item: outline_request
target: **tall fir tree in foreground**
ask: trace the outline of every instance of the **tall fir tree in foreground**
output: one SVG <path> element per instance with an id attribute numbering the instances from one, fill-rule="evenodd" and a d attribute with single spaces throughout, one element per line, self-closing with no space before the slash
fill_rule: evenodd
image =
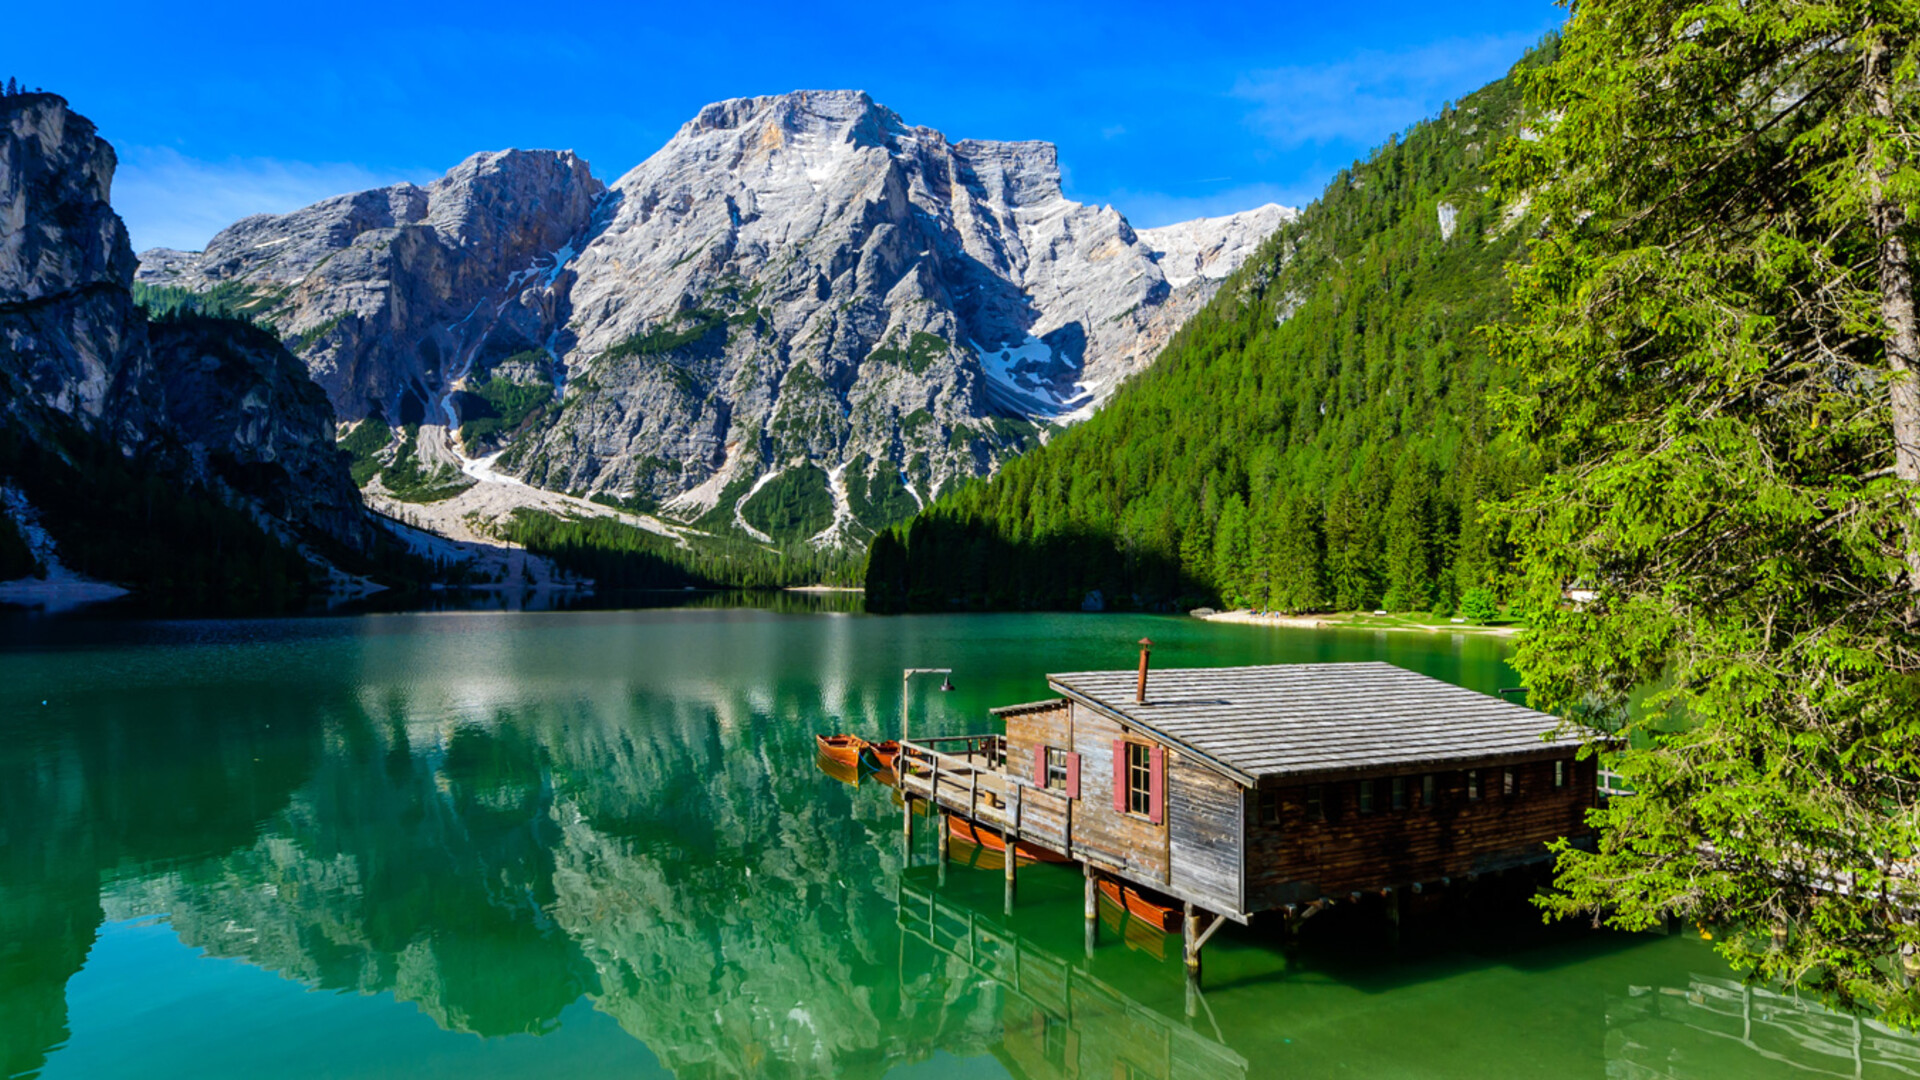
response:
<path id="1" fill-rule="evenodd" d="M 1503 182 L 1545 214 L 1550 227 L 1513 274 L 1518 321 L 1491 329 L 1497 352 L 1523 376 L 1502 409 L 1553 471 L 1502 510 L 1517 539 L 1535 630 L 1521 640 L 1516 661 L 1539 705 L 1619 731 L 1618 773 L 1635 792 L 1601 810 L 1599 851 L 1561 850 L 1554 913 L 1598 912 L 1618 927 L 1646 927 L 1670 911 L 1716 926 L 1719 950 L 1738 967 L 1920 1023 L 1913 962 L 1920 904 L 1920 638 L 1915 637 L 1920 585 L 1920 398 L 1916 398 L 1912 234 L 1920 181 L 1914 163 L 1919 7 L 1903 2 L 1579 0 L 1554 63 L 1525 77 L 1533 105 L 1554 120 L 1510 145 Z M 1562 599 L 1574 581 L 1599 592 L 1585 607 Z"/>

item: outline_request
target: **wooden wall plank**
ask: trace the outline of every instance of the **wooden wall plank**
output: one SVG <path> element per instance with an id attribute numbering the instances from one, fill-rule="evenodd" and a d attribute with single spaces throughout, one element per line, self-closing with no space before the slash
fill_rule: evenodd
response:
<path id="1" fill-rule="evenodd" d="M 1549 840 L 1589 834 L 1584 815 L 1596 800 L 1596 763 L 1567 760 L 1567 786 L 1554 790 L 1552 761 L 1514 765 L 1517 789 L 1511 797 L 1501 793 L 1501 769 L 1481 771 L 1482 798 L 1468 799 L 1465 771 L 1437 771 L 1435 807 L 1418 806 L 1419 773 L 1407 774 L 1408 809 L 1391 810 L 1389 786 L 1377 785 L 1375 812 L 1358 812 L 1356 782 L 1320 785 L 1331 811 L 1324 821 L 1309 819 L 1309 785 L 1278 786 L 1281 820 L 1276 824 L 1260 822 L 1257 810 L 1247 829 L 1247 909 L 1258 912 L 1282 904 L 1386 886 L 1395 887 L 1499 869 L 1541 856 Z"/>
<path id="2" fill-rule="evenodd" d="M 1170 881 L 1198 898 L 1204 897 L 1210 911 L 1239 912 L 1242 833 L 1240 819 L 1243 788 L 1236 782 L 1200 764 L 1173 754 L 1167 777 L 1168 795 Z"/>

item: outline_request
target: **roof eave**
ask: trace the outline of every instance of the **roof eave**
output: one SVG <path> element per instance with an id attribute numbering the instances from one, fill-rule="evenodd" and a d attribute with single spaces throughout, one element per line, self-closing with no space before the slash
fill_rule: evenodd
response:
<path id="1" fill-rule="evenodd" d="M 1124 725 L 1141 729 L 1151 734 L 1154 738 L 1193 756 L 1247 788 L 1256 787 L 1257 779 L 1254 775 L 1165 732 L 1150 723 L 1049 677 L 1049 685 L 1064 697 L 1081 704 Z"/>
<path id="2" fill-rule="evenodd" d="M 1001 717 L 1048 710 L 1060 707 L 1066 703 L 1061 697 L 1052 699 L 995 707 L 988 709 L 990 715 Z"/>

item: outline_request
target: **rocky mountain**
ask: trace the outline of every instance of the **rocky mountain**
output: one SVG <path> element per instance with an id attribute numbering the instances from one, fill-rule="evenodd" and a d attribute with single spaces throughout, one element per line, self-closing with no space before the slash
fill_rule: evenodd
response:
<path id="1" fill-rule="evenodd" d="M 1293 213 L 1279 207 L 1139 232 L 1117 211 L 1065 199 L 1055 149 L 1045 142 L 950 141 L 855 92 L 802 92 L 721 102 L 705 108 L 654 155 L 604 190 L 571 152 L 478 154 L 426 188 L 403 185 L 328 200 L 289 215 L 251 217 L 220 233 L 202 254 L 160 250 L 142 256 L 141 280 L 221 296 L 269 323 L 306 362 L 342 417 L 402 424 L 386 454 L 445 441 L 429 428 L 459 426 L 461 455 L 501 457 L 470 477 L 501 477 L 767 539 L 861 540 L 959 478 L 983 475 L 1092 410 L 1151 358 L 1257 242 Z"/>
<path id="2" fill-rule="evenodd" d="M 1145 374 L 1093 418 L 982 483 L 954 492 L 916 520 L 871 544 L 865 598 L 870 610 L 891 607 L 992 609 L 1227 606 L 1285 612 L 1430 611 L 1484 619 L 1497 602 L 1512 556 L 1506 535 L 1475 510 L 1531 484 L 1541 465 L 1510 443 L 1488 404 L 1516 373 L 1495 361 L 1484 328 L 1510 317 L 1510 269 L 1537 232 L 1524 199 L 1506 201 L 1490 186 L 1492 157 L 1530 123 L 1518 77 L 1509 76 L 1482 88 L 1335 176 L 1318 199 L 1263 243 Z M 1185 273 L 1201 243 L 1161 241 Z"/>
<path id="3" fill-rule="evenodd" d="M 214 582 L 239 574 L 275 580 L 300 561 L 291 548 L 326 566 L 316 544 L 338 554 L 367 555 L 376 537 L 334 441 L 334 414 L 325 396 L 278 339 L 242 322 L 183 315 L 151 323 L 129 291 L 137 265 L 124 227 L 109 202 L 116 155 L 91 124 L 54 94 L 0 96 L 0 479 L 9 507 L 37 507 L 31 528 L 65 550 L 82 552 L 95 575 L 117 579 L 164 577 L 173 587 L 198 588 L 190 565 L 200 559 Z M 196 549 L 168 568 L 164 552 L 147 559 L 147 548 Z M 10 509 L 0 521 L 9 531 L 22 525 Z M 166 506 L 155 510 L 158 491 L 165 491 Z"/>
<path id="4" fill-rule="evenodd" d="M 31 414 L 58 413 L 128 449 L 148 438 L 155 384 L 146 350 L 146 321 L 133 304 L 126 286 L 137 265 L 124 227 L 108 201 L 117 156 L 87 120 L 73 113 L 53 94 L 0 97 L 0 244 L 0 383 L 7 391 L 0 405 L 10 423 L 23 423 Z"/>
<path id="5" fill-rule="evenodd" d="M 396 422 L 420 423 L 431 401 L 479 360 L 484 367 L 510 354 L 543 348 L 566 314 L 557 308 L 569 241 L 579 239 L 605 186 L 591 177 L 588 163 L 569 152 L 513 151 L 475 154 L 426 188 L 407 183 L 328 199 L 292 214 L 251 216 L 220 232 L 202 253 L 155 250 L 144 255 L 139 276 L 143 284 L 180 286 L 201 293 L 244 285 L 243 302 L 284 333 L 345 420 L 380 412 Z"/>

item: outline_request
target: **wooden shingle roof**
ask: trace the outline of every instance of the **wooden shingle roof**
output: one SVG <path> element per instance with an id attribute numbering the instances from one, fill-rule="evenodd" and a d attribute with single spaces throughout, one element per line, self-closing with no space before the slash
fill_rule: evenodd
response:
<path id="1" fill-rule="evenodd" d="M 1134 703 L 1137 672 L 1129 670 L 1048 675 L 1051 687 L 1071 699 L 1193 751 L 1249 784 L 1268 777 L 1296 777 L 1397 768 L 1463 767 L 1479 761 L 1567 755 L 1580 741 L 1572 732 L 1545 739 L 1560 726 L 1559 718 L 1385 663 L 1355 662 L 1150 671 L 1146 704 Z"/>

